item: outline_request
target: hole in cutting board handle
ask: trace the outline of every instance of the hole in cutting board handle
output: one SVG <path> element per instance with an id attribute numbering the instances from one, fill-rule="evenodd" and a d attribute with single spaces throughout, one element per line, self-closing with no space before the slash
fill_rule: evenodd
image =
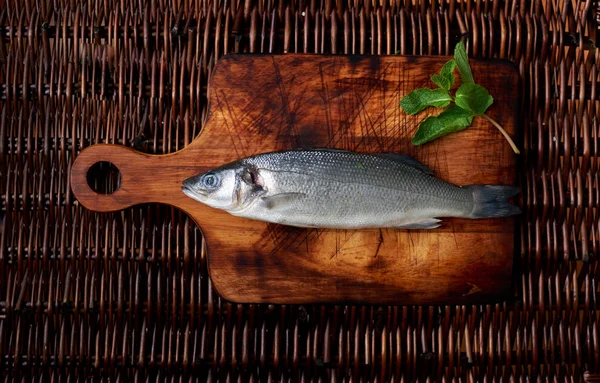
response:
<path id="1" fill-rule="evenodd" d="M 111 194 L 120 189 L 122 180 L 121 172 L 117 166 L 108 161 L 99 161 L 90 166 L 86 176 L 89 187 L 96 193 L 106 195 Z"/>

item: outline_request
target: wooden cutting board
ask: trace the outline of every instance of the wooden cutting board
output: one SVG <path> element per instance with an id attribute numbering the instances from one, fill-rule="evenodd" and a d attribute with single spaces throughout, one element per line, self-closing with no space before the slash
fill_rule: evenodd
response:
<path id="1" fill-rule="evenodd" d="M 375 57 L 283 55 L 227 55 L 219 61 L 210 84 L 208 121 L 198 137 L 185 149 L 171 155 L 146 155 L 121 146 L 95 145 L 83 150 L 73 163 L 71 185 L 76 198 L 87 208 L 105 212 L 123 209 L 135 204 L 156 202 L 170 204 L 187 212 L 200 227 L 206 239 L 210 277 L 219 294 L 230 301 L 290 304 L 294 303 L 453 304 L 492 302 L 506 298 L 510 291 L 515 240 L 515 218 L 489 220 L 445 219 L 442 228 L 431 231 L 385 229 L 377 230 L 343 230 L 301 229 L 239 218 L 196 202 L 181 193 L 181 183 L 184 179 L 231 161 L 258 153 L 295 148 L 325 147 L 370 152 L 393 152 L 412 156 L 430 167 L 439 178 L 458 184 L 515 184 L 516 157 L 500 133 L 482 118 L 475 118 L 472 128 L 416 148 L 409 141 L 427 112 L 412 118 L 399 109 L 399 100 L 413 88 L 432 85 L 428 77 L 439 70 L 448 58 L 397 56 Z M 488 112 L 514 137 L 516 132 L 519 82 L 517 68 L 507 61 L 471 61 L 475 79 L 489 90 L 496 100 Z M 101 195 L 91 190 L 86 180 L 88 169 L 98 161 L 111 161 L 122 173 L 121 187 L 113 194 Z"/>

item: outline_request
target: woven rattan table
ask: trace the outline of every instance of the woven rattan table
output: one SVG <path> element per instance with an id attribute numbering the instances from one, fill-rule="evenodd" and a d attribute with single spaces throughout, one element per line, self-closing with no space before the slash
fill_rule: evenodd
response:
<path id="1" fill-rule="evenodd" d="M 600 341 L 597 314 L 600 233 L 598 153 L 599 149 L 598 61 L 598 5 L 589 0 L 503 1 L 270 1 L 88 1 L 0 1 L 0 374 L 3 381 L 263 381 L 403 381 L 600 380 Z M 518 65 L 523 86 L 521 123 L 523 148 L 518 174 L 523 187 L 520 250 L 515 262 L 514 299 L 503 304 L 475 306 L 316 306 L 238 305 L 222 300 L 211 287 L 200 230 L 183 213 L 162 205 L 145 205 L 110 214 L 93 213 L 81 207 L 70 192 L 69 173 L 73 160 L 83 148 L 98 143 L 114 143 L 150 153 L 170 153 L 185 147 L 197 135 L 205 119 L 208 79 L 217 59 L 230 52 L 448 55 L 462 37 L 468 37 L 471 57 L 510 59 Z M 117 175 L 102 168 L 92 181 L 100 191 L 114 188 Z"/>

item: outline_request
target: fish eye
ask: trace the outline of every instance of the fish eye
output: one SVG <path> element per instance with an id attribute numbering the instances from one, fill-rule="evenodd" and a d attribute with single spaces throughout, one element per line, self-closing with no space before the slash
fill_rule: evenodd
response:
<path id="1" fill-rule="evenodd" d="M 217 176 L 217 175 L 210 173 L 204 176 L 202 180 L 203 185 L 207 188 L 210 189 L 216 188 L 218 185 L 219 180 Z"/>

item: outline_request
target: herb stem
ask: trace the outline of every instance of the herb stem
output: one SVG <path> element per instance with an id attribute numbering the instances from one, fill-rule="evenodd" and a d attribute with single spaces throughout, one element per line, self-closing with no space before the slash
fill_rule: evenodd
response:
<path id="1" fill-rule="evenodd" d="M 511 147 L 516 154 L 520 154 L 520 152 L 518 148 L 507 132 L 505 131 L 499 123 L 490 117 L 486 114 L 482 114 L 481 116 L 483 117 L 493 124 L 502 134 L 507 140 L 509 143 Z"/>

